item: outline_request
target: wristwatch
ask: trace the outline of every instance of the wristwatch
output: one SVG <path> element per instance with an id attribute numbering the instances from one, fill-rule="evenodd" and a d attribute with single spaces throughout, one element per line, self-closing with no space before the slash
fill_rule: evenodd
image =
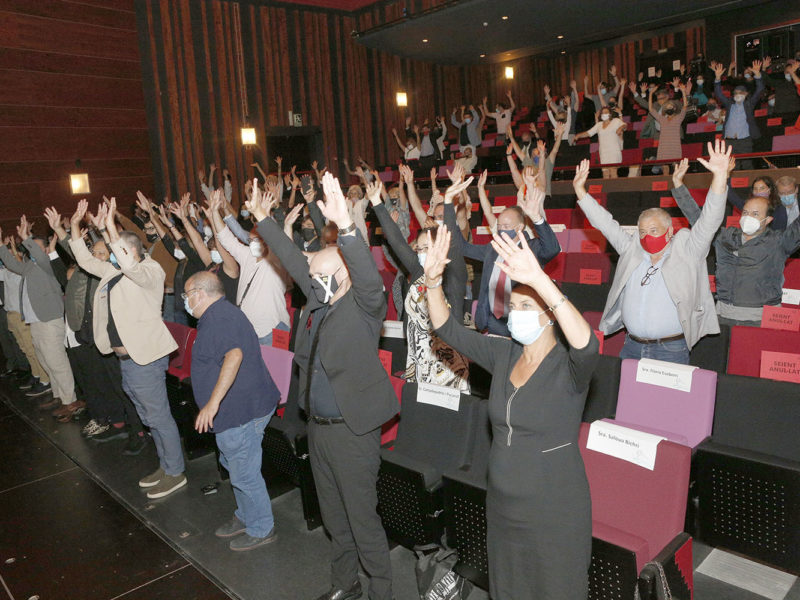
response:
<path id="1" fill-rule="evenodd" d="M 356 229 L 356 225 L 353 221 L 351 225 L 343 229 L 338 229 L 338 234 L 340 235 L 344 235 L 348 234 L 352 232 Z"/>

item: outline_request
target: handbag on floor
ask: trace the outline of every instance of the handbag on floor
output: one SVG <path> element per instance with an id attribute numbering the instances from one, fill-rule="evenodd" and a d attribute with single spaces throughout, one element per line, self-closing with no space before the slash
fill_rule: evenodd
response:
<path id="1" fill-rule="evenodd" d="M 457 559 L 456 550 L 449 550 L 435 545 L 428 547 L 415 549 L 418 557 L 415 570 L 420 600 L 468 600 L 476 597 L 473 584 L 453 571 Z"/>

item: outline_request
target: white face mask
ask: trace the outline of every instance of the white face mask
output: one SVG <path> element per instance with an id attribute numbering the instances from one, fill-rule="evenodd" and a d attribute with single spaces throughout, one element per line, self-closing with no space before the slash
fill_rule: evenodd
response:
<path id="1" fill-rule="evenodd" d="M 539 311 L 511 310 L 509 314 L 507 325 L 513 339 L 524 345 L 529 345 L 535 342 L 541 335 L 544 331 L 546 327 L 554 325 L 552 319 L 544 325 L 539 325 L 539 315 L 543 314 L 548 311 Z"/>
<path id="2" fill-rule="evenodd" d="M 790 73 L 785 73 L 785 77 L 786 81 L 792 81 L 792 77 Z"/>
<path id="3" fill-rule="evenodd" d="M 734 99 L 736 103 L 743 103 L 745 99 L 745 97 L 746 96 L 737 94 L 737 95 L 734 96 Z"/>
<path id="4" fill-rule="evenodd" d="M 249 248 L 252 255 L 257 258 L 262 256 L 263 247 L 261 241 L 257 239 L 254 239 L 249 242 Z"/>
<path id="5" fill-rule="evenodd" d="M 610 119 L 610 115 L 607 113 L 603 113 L 601 116 L 601 120 L 603 121 L 607 121 Z"/>
<path id="6" fill-rule="evenodd" d="M 173 253 L 174 257 L 179 261 L 185 259 L 186 257 L 185 253 L 180 249 L 176 248 Z"/>
<path id="7" fill-rule="evenodd" d="M 423 267 L 425 266 L 425 261 L 427 256 L 427 252 L 420 252 L 418 253 L 417 254 L 418 260 L 420 265 Z"/>
<path id="8" fill-rule="evenodd" d="M 599 91 L 600 94 L 603 95 L 605 94 L 607 90 L 604 88 L 600 88 Z"/>
<path id="9" fill-rule="evenodd" d="M 213 231 L 211 227 L 207 225 L 206 224 L 203 228 L 204 235 L 206 239 L 210 239 L 213 235 Z"/>
<path id="10" fill-rule="evenodd" d="M 223 262 L 222 256 L 218 250 L 211 250 L 210 253 L 211 260 L 216 264 L 219 264 Z"/>
<path id="11" fill-rule="evenodd" d="M 704 81 L 703 79 L 697 79 L 696 82 L 697 85 L 703 85 Z"/>
<path id="12" fill-rule="evenodd" d="M 745 73 L 744 75 L 745 79 L 749 80 L 753 78 L 752 74 L 748 73 Z"/>
<path id="13" fill-rule="evenodd" d="M 775 105 L 775 98 L 772 98 L 768 100 L 768 104 L 770 107 L 774 107 Z"/>
<path id="14" fill-rule="evenodd" d="M 249 210 L 245 209 L 241 209 L 240 214 L 243 218 L 245 218 L 249 217 L 250 214 Z"/>
<path id="15" fill-rule="evenodd" d="M 767 218 L 760 220 L 748 215 L 745 215 L 740 218 L 739 222 L 742 232 L 746 235 L 752 235 L 758 231 L 761 225 L 761 222 Z"/>
<path id="16" fill-rule="evenodd" d="M 444 225 L 444 223 L 443 219 L 436 219 L 434 220 L 437 227 Z"/>

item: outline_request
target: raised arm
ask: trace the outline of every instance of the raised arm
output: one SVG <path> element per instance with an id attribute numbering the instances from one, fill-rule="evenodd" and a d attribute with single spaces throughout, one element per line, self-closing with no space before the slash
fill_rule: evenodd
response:
<path id="1" fill-rule="evenodd" d="M 403 179 L 406 185 L 408 198 L 411 208 L 421 228 L 425 228 L 428 217 L 423 209 L 420 201 L 416 193 L 415 186 L 413 179 L 413 173 L 410 168 L 405 165 L 400 165 L 399 169 L 401 178 Z"/>
<path id="2" fill-rule="evenodd" d="M 78 204 L 76 211 L 72 216 L 70 225 L 71 229 L 71 236 L 70 247 L 77 263 L 83 270 L 102 279 L 105 275 L 116 271 L 115 267 L 109 262 L 103 261 L 92 256 L 82 238 L 80 231 L 82 222 L 86 214 L 88 207 L 88 202 L 82 199 Z M 97 213 L 105 216 L 104 208 L 101 208 Z"/>
<path id="3" fill-rule="evenodd" d="M 496 226 L 496 216 L 494 215 L 493 208 L 485 188 L 488 173 L 485 169 L 478 180 L 478 192 L 481 208 L 489 228 L 494 231 Z"/>
<path id="4" fill-rule="evenodd" d="M 392 128 L 392 134 L 396 143 L 400 149 L 403 154 L 405 151 L 405 146 L 401 141 L 398 135 L 396 128 Z"/>
<path id="5" fill-rule="evenodd" d="M 629 244 L 633 243 L 633 237 L 622 230 L 621 226 L 605 208 L 599 205 L 595 199 L 587 193 L 585 186 L 590 167 L 589 160 L 584 159 L 578 167 L 574 178 L 573 185 L 578 200 L 578 204 L 592 225 L 603 233 L 606 238 L 620 255 L 625 251 Z"/>
<path id="6" fill-rule="evenodd" d="M 202 238 L 197 230 L 189 220 L 186 212 L 190 197 L 188 192 L 182 196 L 180 203 L 176 206 L 171 207 L 171 212 L 179 218 L 183 224 L 184 228 L 188 237 L 191 241 L 195 251 L 203 264 L 207 267 L 212 263 L 211 255 Z M 221 190 L 215 190 L 214 194 L 218 194 Z"/>
<path id="7" fill-rule="evenodd" d="M 705 256 L 709 249 L 714 237 L 724 218 L 727 183 L 727 175 L 730 162 L 732 147 L 726 147 L 724 140 L 717 139 L 714 144 L 708 143 L 709 160 L 700 157 L 696 159 L 713 174 L 712 182 L 710 187 L 700 216 L 690 231 L 690 242 L 693 246 L 697 255 Z"/>
<path id="8" fill-rule="evenodd" d="M 240 273 L 239 264 L 235 259 L 222 244 L 219 239 L 219 226 L 224 226 L 219 216 L 219 210 L 224 200 L 217 194 L 212 196 L 212 200 L 207 207 L 203 207 L 204 214 L 210 223 L 217 243 L 217 250 L 222 258 L 223 270 L 226 274 L 233 279 L 238 278 Z"/>
<path id="9" fill-rule="evenodd" d="M 700 217 L 701 210 L 697 203 L 683 182 L 683 179 L 688 169 L 688 158 L 684 158 L 675 167 L 672 178 L 673 184 L 672 195 L 682 213 L 687 219 L 690 226 L 693 226 Z"/>
<path id="10" fill-rule="evenodd" d="M 419 266 L 417 255 L 411 248 L 398 226 L 391 217 L 381 199 L 381 190 L 383 183 L 378 179 L 367 186 L 366 192 L 365 196 L 372 205 L 380 224 L 384 236 L 392 249 L 402 264 L 407 273 L 413 273 Z"/>

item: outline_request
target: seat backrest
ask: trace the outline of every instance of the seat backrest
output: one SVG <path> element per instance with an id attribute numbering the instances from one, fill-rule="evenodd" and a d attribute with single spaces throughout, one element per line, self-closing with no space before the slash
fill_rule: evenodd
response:
<path id="1" fill-rule="evenodd" d="M 468 462 L 473 444 L 479 399 L 464 394 L 460 396 L 459 410 L 455 411 L 434 405 L 417 402 L 417 383 L 407 383 L 403 386 L 401 415 L 394 447 L 394 451 L 426 463 L 436 468 L 441 472 L 451 468 L 458 468 Z"/>
<path id="2" fill-rule="evenodd" d="M 581 451 L 590 488 L 593 520 L 638 536 L 647 540 L 650 554 L 645 560 L 650 560 L 657 554 L 679 533 L 683 532 L 688 491 L 691 455 L 691 448 L 665 440 L 659 442 L 654 469 L 650 470 L 627 461 L 586 448 L 590 424 L 582 422 L 579 437 Z"/>
<path id="3" fill-rule="evenodd" d="M 280 393 L 280 399 L 279 404 L 285 404 L 288 398 L 289 390 L 291 381 L 293 357 L 293 352 L 271 346 L 261 345 L 261 356 L 270 374 Z"/>
<path id="4" fill-rule="evenodd" d="M 185 373 L 185 376 L 191 376 L 191 367 L 193 347 L 197 337 L 197 329 L 193 328 L 189 328 L 189 332 L 187 336 L 185 347 L 183 364 L 180 369 Z"/>
<path id="5" fill-rule="evenodd" d="M 800 259 L 789 259 L 786 263 L 784 269 L 784 288 L 793 289 L 800 289 Z"/>
<path id="6" fill-rule="evenodd" d="M 787 460 L 800 461 L 800 384 L 741 376 L 722 374 L 718 379 L 712 440 L 718 443 L 779 457 Z"/>
<path id="7" fill-rule="evenodd" d="M 617 357 L 600 355 L 591 378 L 582 416 L 582 422 L 590 422 L 605 418 L 613 418 L 616 413 L 617 402 L 620 380 L 620 368 L 621 360 Z"/>
<path id="8" fill-rule="evenodd" d="M 606 283 L 610 281 L 611 269 L 611 263 L 608 255 L 591 253 L 572 252 L 565 254 L 564 271 L 564 281 L 575 283 L 588 283 L 586 280 L 582 281 L 584 275 L 588 277 L 592 277 L 591 281 L 597 281 L 593 276 L 599 274 L 600 279 L 600 283 Z"/>
<path id="9" fill-rule="evenodd" d="M 170 368 L 175 369 L 180 369 L 183 365 L 185 361 L 185 353 L 189 334 L 192 328 L 181 324 L 169 321 L 163 321 L 178 345 L 177 350 L 171 355 L 169 363 Z"/>
<path id="10" fill-rule="evenodd" d="M 711 434 L 716 393 L 717 372 L 697 368 L 693 371 L 691 388 L 689 392 L 638 381 L 636 380 L 639 361 L 634 359 L 622 360 L 618 401 L 616 411 L 616 419 L 632 426 L 638 425 L 663 431 L 665 436 L 675 441 L 681 437 L 686 439 L 689 446 L 693 448 Z M 674 437 L 670 437 L 669 432 L 678 434 Z"/>
<path id="11" fill-rule="evenodd" d="M 727 373 L 735 375 L 746 375 L 754 377 L 760 377 L 761 355 L 762 351 L 797 353 L 800 348 L 800 333 L 796 332 L 741 326 L 732 326 L 731 331 L 730 346 L 728 360 Z"/>

